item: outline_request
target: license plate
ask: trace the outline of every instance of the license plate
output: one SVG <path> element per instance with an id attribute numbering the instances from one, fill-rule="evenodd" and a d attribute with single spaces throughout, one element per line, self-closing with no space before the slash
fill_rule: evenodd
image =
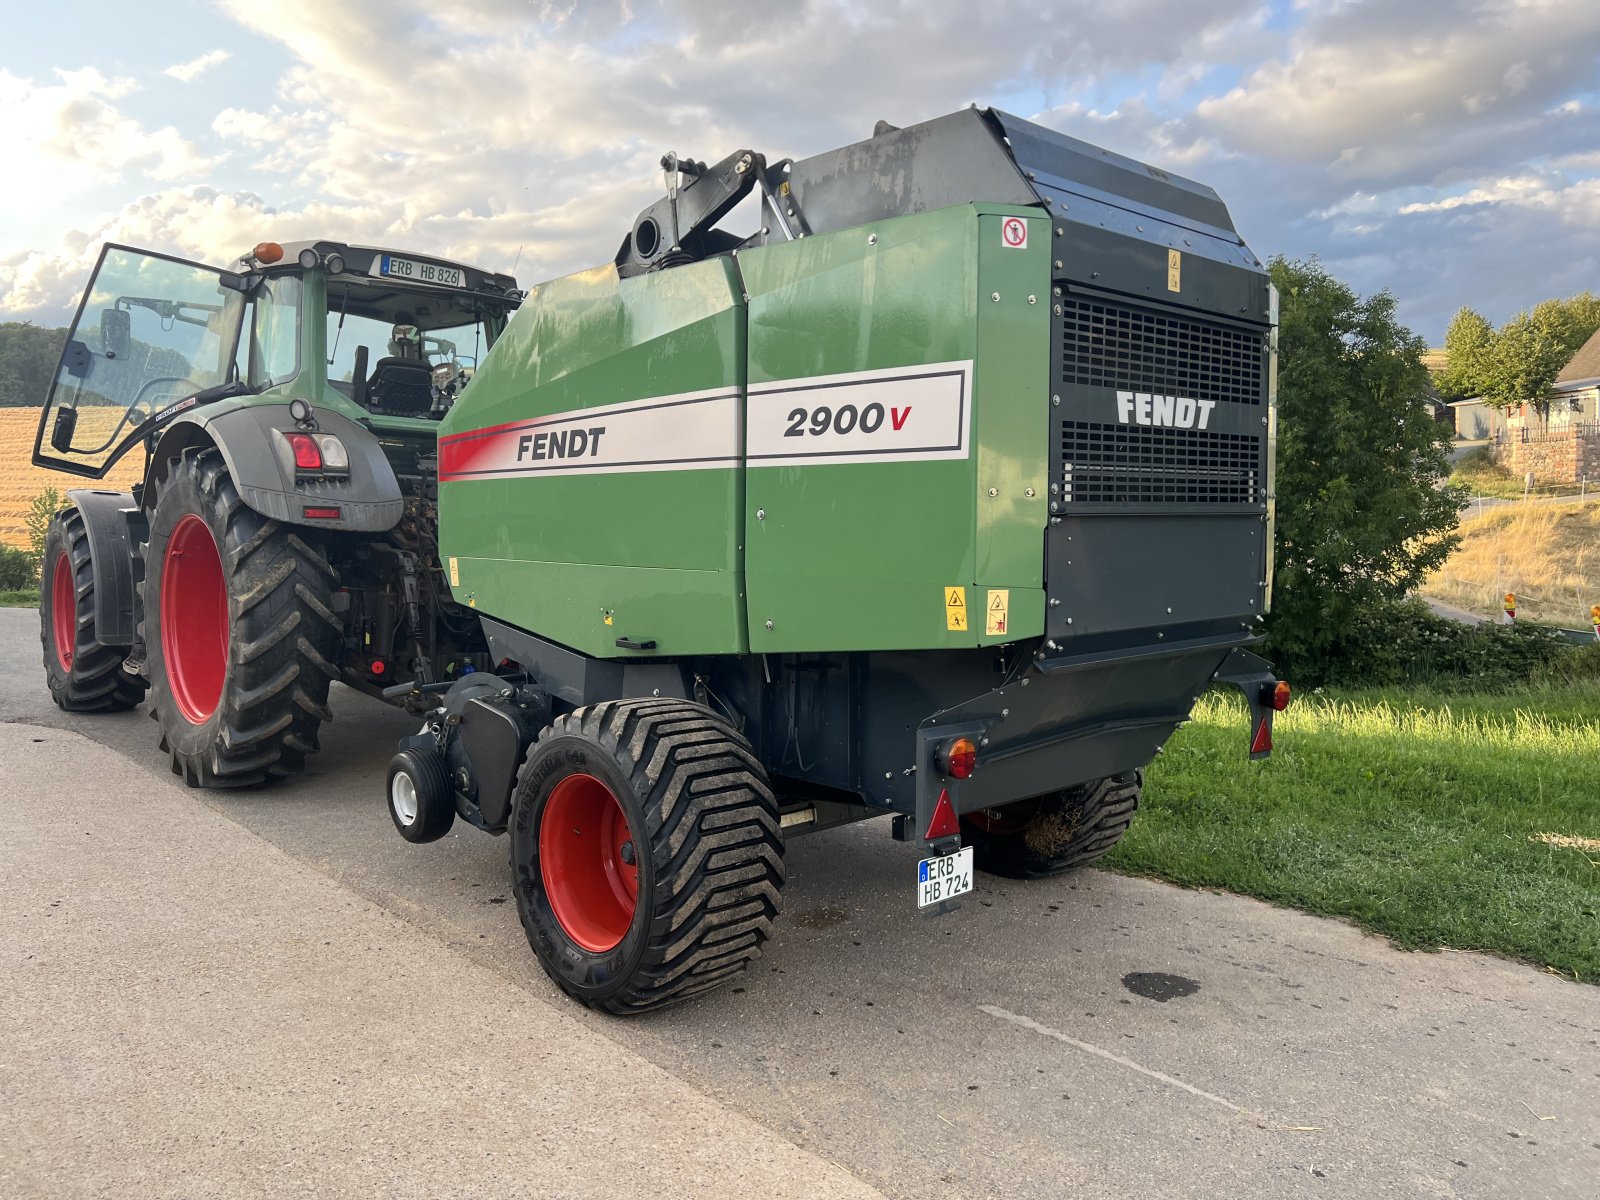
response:
<path id="1" fill-rule="evenodd" d="M 440 286 L 460 287 L 465 285 L 461 268 L 410 260 L 382 254 L 380 261 L 380 275 Z"/>
<path id="2" fill-rule="evenodd" d="M 973 889 L 973 847 L 966 847 L 952 854 L 923 860 L 918 865 L 917 899 L 918 907 L 925 908 L 967 893 Z"/>

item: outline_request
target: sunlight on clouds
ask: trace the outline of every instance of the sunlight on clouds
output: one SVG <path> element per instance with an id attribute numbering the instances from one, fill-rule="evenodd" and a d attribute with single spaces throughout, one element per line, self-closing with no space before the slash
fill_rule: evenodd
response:
<path id="1" fill-rule="evenodd" d="M 187 62 L 167 67 L 163 74 L 184 83 L 191 82 L 206 71 L 226 61 L 232 57 L 229 51 L 222 49 L 213 49 Z"/>

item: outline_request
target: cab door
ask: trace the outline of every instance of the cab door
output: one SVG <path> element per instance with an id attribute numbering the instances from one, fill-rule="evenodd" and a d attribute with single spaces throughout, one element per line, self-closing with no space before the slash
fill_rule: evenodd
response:
<path id="1" fill-rule="evenodd" d="M 144 250 L 109 244 L 105 245 L 71 327 L 41 418 L 32 458 L 33 464 L 101 479 L 122 456 L 168 420 L 197 403 L 203 393 L 236 380 L 235 356 L 245 299 L 242 278 L 211 267 Z"/>

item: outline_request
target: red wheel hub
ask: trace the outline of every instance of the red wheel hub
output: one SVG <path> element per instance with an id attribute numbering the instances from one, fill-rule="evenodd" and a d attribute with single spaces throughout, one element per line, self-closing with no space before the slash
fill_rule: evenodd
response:
<path id="1" fill-rule="evenodd" d="M 219 704 L 226 674 L 229 645 L 228 599 L 220 555 L 210 528 L 198 515 L 185 515 L 170 534 L 163 560 L 160 601 L 161 640 L 165 670 L 175 703 L 186 720 L 198 726 L 210 718 Z"/>
<path id="2" fill-rule="evenodd" d="M 542 881 L 557 920 L 570 938 L 585 950 L 600 954 L 616 947 L 628 933 L 636 910 L 638 887 L 638 853 L 622 806 L 610 788 L 594 776 L 577 772 L 561 780 L 550 795 L 540 826 L 539 852 Z"/>
<path id="3" fill-rule="evenodd" d="M 76 631 L 76 594 L 75 579 L 69 554 L 64 550 L 56 558 L 52 573 L 51 592 L 51 612 L 53 641 L 59 664 L 64 672 L 70 673 L 74 662 Z"/>

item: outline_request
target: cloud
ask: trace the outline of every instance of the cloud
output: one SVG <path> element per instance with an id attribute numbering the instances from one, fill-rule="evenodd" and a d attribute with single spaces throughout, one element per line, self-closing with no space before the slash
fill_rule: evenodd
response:
<path id="1" fill-rule="evenodd" d="M 153 130 L 138 122 L 134 81 L 93 71 L 63 73 L 49 86 L 0 74 L 0 103 L 25 86 L 31 161 L 69 194 L 114 180 L 120 192 L 103 212 L 80 214 L 81 240 L 114 228 L 214 262 L 263 237 L 327 236 L 397 245 L 505 270 L 520 251 L 519 277 L 532 283 L 609 257 L 637 211 L 657 197 L 664 150 L 714 159 L 739 146 L 796 158 L 865 137 L 878 117 L 905 124 L 983 101 L 1216 186 L 1257 253 L 1317 254 L 1363 292 L 1394 283 L 1405 317 L 1435 337 L 1460 303 L 1528 305 L 1571 274 L 1598 236 L 1594 178 L 1600 174 L 1600 24 L 1580 0 L 1440 0 L 1436 3 L 1128 0 L 1124 3 L 936 0 L 459 0 L 444 6 L 417 0 L 217 0 L 241 30 L 237 58 L 254 66 L 266 41 L 290 63 L 235 106 Z M 57 259 L 82 266 L 72 245 L 20 255 L 14 244 L 0 276 L 26 297 L 45 297 Z M 168 70 L 197 74 L 221 50 Z M 0 153 L 15 145 L 16 130 L 0 128 Z"/>
<path id="2" fill-rule="evenodd" d="M 213 49 L 189 61 L 167 67 L 162 73 L 185 84 L 191 82 L 205 72 L 232 58 L 231 53 L 224 49 Z"/>

